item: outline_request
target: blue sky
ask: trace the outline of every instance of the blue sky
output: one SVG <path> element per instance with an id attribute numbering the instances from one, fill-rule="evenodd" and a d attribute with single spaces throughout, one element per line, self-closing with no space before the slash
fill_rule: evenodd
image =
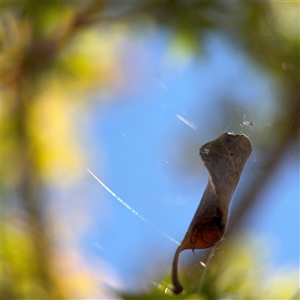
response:
<path id="1" fill-rule="evenodd" d="M 272 126 L 277 117 L 275 99 L 281 95 L 276 83 L 267 73 L 244 54 L 241 47 L 220 34 L 207 35 L 200 57 L 176 54 L 169 50 L 169 35 L 160 33 L 149 38 L 145 37 L 126 45 L 123 66 L 128 82 L 127 87 L 100 99 L 96 101 L 88 117 L 92 131 L 87 148 L 91 155 L 89 169 L 117 195 L 142 216 L 146 218 L 153 226 L 142 220 L 121 204 L 87 173 L 86 179 L 89 183 L 89 194 L 93 208 L 93 228 L 82 238 L 82 245 L 87 257 L 98 257 L 107 261 L 129 289 L 149 284 L 149 274 L 155 273 L 154 266 L 159 265 L 161 274 L 169 272 L 176 245 L 153 227 L 157 228 L 180 242 L 184 235 L 198 205 L 207 182 L 207 174 L 198 154 L 199 147 L 226 131 L 245 132 L 253 143 L 253 152 L 247 164 L 238 188 L 256 176 L 252 172 L 254 164 L 262 164 L 262 158 L 258 156 L 256 141 L 264 140 L 266 134 L 272 138 L 274 134 Z M 269 185 L 261 196 L 263 204 L 255 209 L 245 233 L 249 232 L 265 240 L 273 267 L 277 268 L 288 265 L 299 267 L 299 164 L 296 153 L 288 152 Z M 254 127 L 241 126 L 244 118 L 253 122 Z"/>

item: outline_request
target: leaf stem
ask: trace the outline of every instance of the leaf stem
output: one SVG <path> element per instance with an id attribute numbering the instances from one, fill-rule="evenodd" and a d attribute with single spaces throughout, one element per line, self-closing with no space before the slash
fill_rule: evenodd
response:
<path id="1" fill-rule="evenodd" d="M 179 255 L 182 250 L 181 244 L 177 249 L 175 253 L 172 265 L 172 276 L 173 290 L 172 288 L 173 293 L 177 295 L 181 293 L 183 290 L 183 288 L 180 282 L 179 283 L 178 274 L 178 265 Z"/>

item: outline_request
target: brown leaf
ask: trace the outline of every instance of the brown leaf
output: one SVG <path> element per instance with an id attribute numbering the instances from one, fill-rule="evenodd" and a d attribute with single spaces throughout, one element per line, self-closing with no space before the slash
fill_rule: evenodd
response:
<path id="1" fill-rule="evenodd" d="M 250 142 L 246 135 L 229 133 L 224 133 L 216 139 L 203 145 L 200 149 L 200 155 L 209 174 L 209 180 L 199 205 L 183 240 L 177 249 L 174 256 L 172 268 L 173 293 L 180 294 L 183 288 L 178 279 L 177 270 L 179 255 L 183 250 L 190 249 L 192 250 L 209 248 L 215 246 L 221 239 L 225 232 L 231 200 L 238 183 L 245 164 L 252 151 L 252 147 Z"/>

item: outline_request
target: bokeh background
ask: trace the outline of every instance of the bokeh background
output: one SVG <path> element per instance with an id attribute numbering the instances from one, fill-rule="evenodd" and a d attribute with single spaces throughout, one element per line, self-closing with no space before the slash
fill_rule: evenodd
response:
<path id="1" fill-rule="evenodd" d="M 2 194 L 1 239 L 1 299 L 158 299 L 162 298 L 201 299 L 298 299 L 299 293 L 299 3 L 270 1 L 173 1 L 1 1 L 1 154 Z M 229 225 L 225 238 L 212 252 L 196 251 L 197 259 L 190 250 L 182 252 L 179 263 L 179 275 L 186 289 L 182 296 L 171 296 L 166 290 L 170 285 L 170 269 L 174 252 L 185 233 L 198 205 L 207 182 L 207 172 L 198 154 L 200 146 L 227 131 L 246 134 L 252 142 L 253 152 L 247 163 L 232 203 Z M 198 261 L 210 262 L 205 270 Z M 101 181 L 102 185 L 88 172 L 87 168 Z"/>

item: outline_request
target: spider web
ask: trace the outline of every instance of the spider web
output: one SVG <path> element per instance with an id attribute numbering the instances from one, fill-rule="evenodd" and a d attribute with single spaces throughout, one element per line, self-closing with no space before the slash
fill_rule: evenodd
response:
<path id="1" fill-rule="evenodd" d="M 96 166 L 88 165 L 88 171 L 109 194 L 105 196 L 105 203 L 118 200 L 111 204 L 114 222 L 109 224 L 108 233 L 100 238 L 96 238 L 90 243 L 100 245 L 98 255 L 102 256 L 102 247 L 111 255 L 105 256 L 120 273 L 128 289 L 136 290 L 149 286 L 149 281 L 163 291 L 167 288 L 154 279 L 169 272 L 174 251 L 182 238 L 197 207 L 207 181 L 207 173 L 198 155 L 198 151 L 201 145 L 226 131 L 246 134 L 251 140 L 254 150 L 247 164 L 233 201 L 230 218 L 235 218 L 239 211 L 238 207 L 246 206 L 246 199 L 240 199 L 244 192 L 255 183 L 257 177 L 262 178 L 266 175 L 267 167 L 263 162 L 267 160 L 272 164 L 277 157 L 277 151 L 281 148 L 278 127 L 287 135 L 298 120 L 290 117 L 297 107 L 288 107 L 282 112 L 282 106 L 274 106 L 274 101 L 280 102 L 280 98 L 284 97 L 283 91 L 277 87 L 276 79 L 252 62 L 238 46 L 232 46 L 229 38 L 224 37 L 220 33 L 206 36 L 207 53 L 211 54 L 196 61 L 194 57 L 179 62 L 175 58 L 161 62 L 161 56 L 164 50 L 153 55 L 151 62 L 136 77 L 128 72 L 128 85 L 132 87 L 128 92 L 115 95 L 124 100 L 131 99 L 130 104 L 116 106 L 106 106 L 101 122 L 96 114 L 92 114 L 92 121 L 95 127 L 93 143 L 100 146 L 96 140 L 101 140 L 106 150 L 107 161 L 106 166 L 110 174 L 104 182 Z M 270 206 L 283 201 L 273 192 L 269 191 L 275 188 L 271 179 L 264 193 L 265 200 L 253 211 L 251 221 L 257 224 L 251 227 L 257 233 L 266 223 L 275 224 L 278 211 L 274 209 L 274 217 L 269 216 Z M 290 181 L 289 172 L 295 174 L 293 167 L 295 160 L 295 147 L 290 146 L 286 149 L 285 160 L 289 161 L 289 167 L 278 166 L 277 181 L 282 187 L 278 189 L 278 195 L 282 196 Z M 297 193 L 295 185 L 288 185 L 295 192 L 290 192 L 288 201 L 279 207 L 286 207 L 282 214 L 286 220 L 297 205 L 292 199 Z M 249 229 L 249 222 L 226 237 L 226 242 L 241 234 L 246 234 Z M 290 237 L 295 241 L 285 248 L 285 254 L 297 261 L 294 250 L 287 254 L 288 249 L 294 249 L 297 241 L 297 232 Z M 128 62 L 141 54 L 127 44 Z M 287 263 L 277 252 L 276 265 Z M 166 37 L 158 34 L 156 43 L 166 43 Z M 185 253 L 179 265 L 184 265 L 190 255 Z M 291 222 L 287 222 L 287 227 L 281 231 L 290 231 Z M 277 227 L 274 227 L 272 234 L 276 236 Z M 151 269 L 150 265 L 156 265 L 155 271 Z M 287 241 L 279 236 L 279 242 Z M 273 38 L 267 34 L 262 38 Z M 257 53 L 261 49 L 258 42 Z M 277 219 L 281 227 L 285 225 Z M 204 255 L 199 254 L 200 262 Z"/>

